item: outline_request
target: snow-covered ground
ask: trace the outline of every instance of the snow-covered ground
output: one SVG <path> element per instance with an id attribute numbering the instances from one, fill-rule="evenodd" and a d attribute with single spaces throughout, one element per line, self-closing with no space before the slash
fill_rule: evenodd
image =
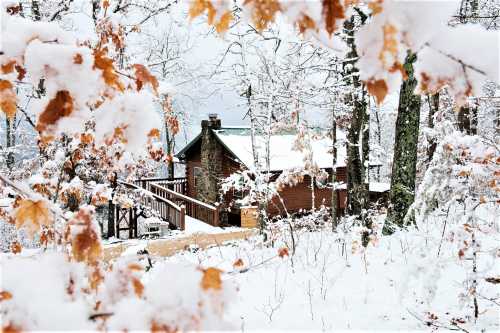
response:
<path id="1" fill-rule="evenodd" d="M 500 307 L 492 301 L 479 299 L 480 316 L 476 325 L 471 324 L 472 303 L 465 300 L 463 282 L 467 277 L 463 265 L 451 259 L 455 253 L 441 251 L 438 259 L 435 244 L 426 244 L 421 232 L 406 232 L 379 238 L 364 249 L 357 238 L 324 230 L 312 232 L 299 232 L 295 235 L 297 247 L 294 255 L 280 257 L 278 253 L 283 244 L 278 241 L 274 247 L 265 247 L 257 239 L 235 242 L 194 253 L 183 252 L 172 257 L 158 260 L 155 265 L 160 267 L 172 263 L 185 264 L 192 263 L 207 267 L 215 266 L 226 272 L 224 283 L 233 283 L 238 287 L 237 297 L 226 305 L 226 319 L 235 329 L 248 330 L 271 330 L 281 329 L 324 330 L 354 329 L 361 330 L 412 330 L 442 327 L 457 329 L 457 325 L 468 330 L 486 329 L 496 331 L 500 330 Z M 499 292 L 493 284 L 481 283 L 478 294 L 499 297 Z M 233 265 L 241 259 L 243 266 Z"/>

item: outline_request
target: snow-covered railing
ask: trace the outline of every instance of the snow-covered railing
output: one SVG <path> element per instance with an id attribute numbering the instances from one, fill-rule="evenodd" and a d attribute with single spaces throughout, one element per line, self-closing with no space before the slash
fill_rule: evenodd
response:
<path id="1" fill-rule="evenodd" d="M 187 190 L 187 181 L 186 177 L 162 178 L 156 178 L 142 178 L 134 182 L 138 185 L 145 189 L 151 191 L 151 184 L 156 183 L 161 184 L 161 186 L 168 188 L 178 193 L 186 194 Z"/>
<path id="2" fill-rule="evenodd" d="M 151 191 L 140 187 L 134 184 L 123 182 L 119 183 L 131 189 L 140 190 L 146 195 L 141 196 L 139 202 L 140 206 L 146 207 L 157 212 L 160 218 L 168 222 L 171 228 L 182 230 L 185 230 L 185 218 L 186 210 L 184 206 L 176 203 L 169 199 Z M 136 218 L 135 213 L 130 214 Z M 137 208 L 134 206 L 133 210 Z"/>
<path id="3" fill-rule="evenodd" d="M 218 206 L 214 206 L 195 199 L 170 189 L 166 186 L 167 184 L 160 182 L 156 182 L 149 185 L 151 192 L 152 192 L 168 200 L 184 205 L 186 210 L 187 215 L 213 226 L 219 226 L 220 224 Z"/>

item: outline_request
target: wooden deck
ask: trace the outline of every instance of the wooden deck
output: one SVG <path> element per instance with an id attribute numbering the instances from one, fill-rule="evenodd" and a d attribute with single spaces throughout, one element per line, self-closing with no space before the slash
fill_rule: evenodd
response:
<path id="1" fill-rule="evenodd" d="M 187 215 L 204 222 L 212 226 L 220 226 L 219 211 L 218 206 L 210 205 L 190 197 L 186 195 L 186 178 L 145 178 L 134 181 L 134 183 L 119 181 L 116 185 L 125 187 L 129 191 L 141 192 L 140 200 L 135 203 L 134 207 L 121 207 L 109 201 L 109 216 L 107 237 L 119 237 L 122 231 L 128 232 L 128 238 L 138 238 L 138 234 L 137 221 L 140 216 L 146 217 L 144 212 L 149 211 L 162 220 L 169 223 L 171 229 L 185 230 L 185 215 Z"/>

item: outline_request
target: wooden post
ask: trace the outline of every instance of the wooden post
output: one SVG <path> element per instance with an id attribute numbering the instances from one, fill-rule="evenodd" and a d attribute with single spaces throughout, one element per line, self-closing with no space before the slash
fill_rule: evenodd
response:
<path id="1" fill-rule="evenodd" d="M 259 213 L 258 212 L 258 208 L 254 206 L 248 206 L 246 207 L 242 207 L 240 212 L 241 216 L 241 227 L 244 228 L 257 228 L 259 227 L 258 218 Z"/>
<path id="2" fill-rule="evenodd" d="M 219 207 L 220 207 L 219 203 L 215 203 L 215 206 L 216 208 L 214 212 L 214 226 L 218 227 L 220 223 L 219 218 Z"/>
<path id="3" fill-rule="evenodd" d="M 180 230 L 185 230 L 185 206 L 183 205 L 181 205 L 180 218 Z"/>

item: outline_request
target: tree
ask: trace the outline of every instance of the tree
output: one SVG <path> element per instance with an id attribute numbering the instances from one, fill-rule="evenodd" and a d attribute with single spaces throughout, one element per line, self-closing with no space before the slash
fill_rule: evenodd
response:
<path id="1" fill-rule="evenodd" d="M 419 122 L 421 102 L 421 98 L 414 93 L 417 83 L 414 74 L 413 67 L 417 56 L 409 52 L 404 67 L 407 77 L 402 84 L 400 93 L 396 126 L 395 145 L 391 180 L 390 199 L 390 204 L 386 221 L 384 225 L 384 233 L 392 233 L 396 226 L 400 227 L 413 222 L 413 217 L 407 215 L 408 210 L 414 201 L 417 154 L 417 146 L 419 130 Z"/>

